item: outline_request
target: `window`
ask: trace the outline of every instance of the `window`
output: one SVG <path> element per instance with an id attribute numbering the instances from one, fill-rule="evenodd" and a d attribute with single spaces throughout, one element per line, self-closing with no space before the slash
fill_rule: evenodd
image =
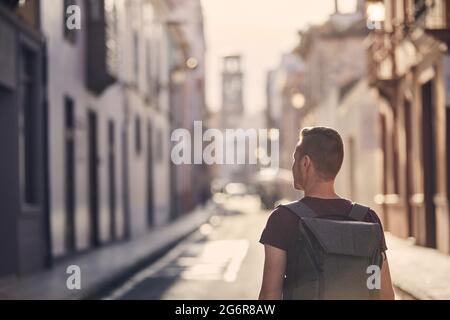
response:
<path id="1" fill-rule="evenodd" d="M 85 1 L 85 21 L 84 28 L 86 29 L 84 33 L 86 40 L 85 51 L 86 49 L 86 87 L 98 95 L 117 80 L 118 62 L 118 47 L 117 40 L 118 36 L 117 13 L 115 1 L 111 0 L 96 0 L 94 1 Z"/>
<path id="2" fill-rule="evenodd" d="M 146 43 L 146 62 L 145 60 L 146 66 L 146 70 L 147 88 L 149 97 L 151 101 L 152 102 L 153 102 L 154 96 L 153 73 L 152 64 L 153 60 L 151 54 L 152 56 L 152 53 L 151 42 L 149 38 Z"/>
<path id="3" fill-rule="evenodd" d="M 68 8 L 72 5 L 77 5 L 76 0 L 64 0 L 63 11 L 63 22 L 64 38 L 70 43 L 74 44 L 76 41 L 76 31 L 78 30 L 72 30 L 68 29 L 66 24 L 68 16 L 67 11 Z"/>
<path id="4" fill-rule="evenodd" d="M 16 14 L 26 23 L 33 28 L 37 30 L 40 28 L 40 5 L 39 1 L 20 1 L 18 6 L 16 9 Z"/>
<path id="5" fill-rule="evenodd" d="M 142 149 L 141 126 L 141 122 L 139 116 L 136 116 L 135 121 L 135 145 L 136 153 L 139 154 L 140 154 Z"/>
<path id="6" fill-rule="evenodd" d="M 425 0 L 414 0 L 414 17 L 416 21 L 420 20 L 426 15 L 427 7 L 427 1 Z"/>

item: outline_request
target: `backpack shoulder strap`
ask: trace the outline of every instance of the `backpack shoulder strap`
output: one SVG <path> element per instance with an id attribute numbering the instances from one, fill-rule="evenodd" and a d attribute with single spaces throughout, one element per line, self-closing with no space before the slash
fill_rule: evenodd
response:
<path id="1" fill-rule="evenodd" d="M 295 214 L 300 218 L 305 218 L 305 217 L 309 218 L 313 218 L 317 217 L 316 213 L 310 208 L 305 204 L 299 200 L 287 204 L 281 205 L 280 206 L 286 208 Z"/>
<path id="2" fill-rule="evenodd" d="M 349 215 L 349 217 L 361 222 L 364 221 L 365 218 L 370 208 L 356 203 L 353 203 L 353 206 Z"/>

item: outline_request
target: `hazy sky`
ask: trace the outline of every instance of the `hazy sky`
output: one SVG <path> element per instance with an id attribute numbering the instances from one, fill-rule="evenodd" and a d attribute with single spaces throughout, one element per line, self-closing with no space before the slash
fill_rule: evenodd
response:
<path id="1" fill-rule="evenodd" d="M 205 22 L 207 49 L 207 97 L 208 105 L 214 110 L 220 109 L 221 101 L 220 93 L 221 87 L 221 56 L 230 53 L 238 53 L 243 55 L 243 69 L 245 77 L 245 102 L 247 111 L 253 112 L 265 107 L 265 80 L 267 71 L 277 65 L 282 53 L 290 51 L 298 42 L 297 30 L 303 29 L 309 24 L 323 22 L 334 10 L 334 0 L 202 0 Z M 341 0 L 339 6 L 344 12 L 354 7 L 354 0 Z"/>

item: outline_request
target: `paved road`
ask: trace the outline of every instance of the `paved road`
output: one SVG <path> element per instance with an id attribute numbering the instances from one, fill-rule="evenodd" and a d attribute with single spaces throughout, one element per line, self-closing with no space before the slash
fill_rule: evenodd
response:
<path id="1" fill-rule="evenodd" d="M 104 299 L 175 299 L 186 300 L 209 299 L 254 299 L 258 297 L 261 281 L 263 262 L 263 247 L 257 242 L 267 220 L 268 212 L 260 209 L 260 202 L 258 198 L 250 196 L 230 198 L 225 204 L 227 215 L 214 215 L 209 224 L 205 224 L 196 232 L 183 241 L 160 259 L 145 268 L 105 295 Z M 396 289 L 396 300 L 408 300 L 413 299 L 408 294 Z"/>
<path id="2" fill-rule="evenodd" d="M 267 219 L 268 212 L 260 210 L 260 199 L 250 196 L 232 198 L 226 201 L 227 215 L 214 216 L 208 224 L 204 225 L 195 233 L 178 245 L 159 260 L 145 268 L 106 295 L 105 299 L 188 299 L 257 299 L 261 282 L 263 257 L 263 247 L 257 242 Z"/>

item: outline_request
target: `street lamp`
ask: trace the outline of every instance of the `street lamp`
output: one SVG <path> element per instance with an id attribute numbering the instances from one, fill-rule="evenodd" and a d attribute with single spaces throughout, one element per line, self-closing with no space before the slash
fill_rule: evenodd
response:
<path id="1" fill-rule="evenodd" d="M 366 5 L 367 23 L 367 27 L 372 30 L 375 29 L 380 29 L 382 28 L 382 24 L 385 20 L 385 7 L 383 1 L 375 1 L 371 0 L 373 1 L 367 1 Z"/>
<path id="2" fill-rule="evenodd" d="M 197 68 L 199 63 L 197 59 L 195 57 L 191 57 L 187 59 L 186 63 L 186 67 L 191 70 L 193 70 Z"/>
<path id="3" fill-rule="evenodd" d="M 296 109 L 300 109 L 304 107 L 305 103 L 305 98 L 303 94 L 296 92 L 298 93 L 294 93 L 291 98 L 291 102 L 292 106 Z"/>

